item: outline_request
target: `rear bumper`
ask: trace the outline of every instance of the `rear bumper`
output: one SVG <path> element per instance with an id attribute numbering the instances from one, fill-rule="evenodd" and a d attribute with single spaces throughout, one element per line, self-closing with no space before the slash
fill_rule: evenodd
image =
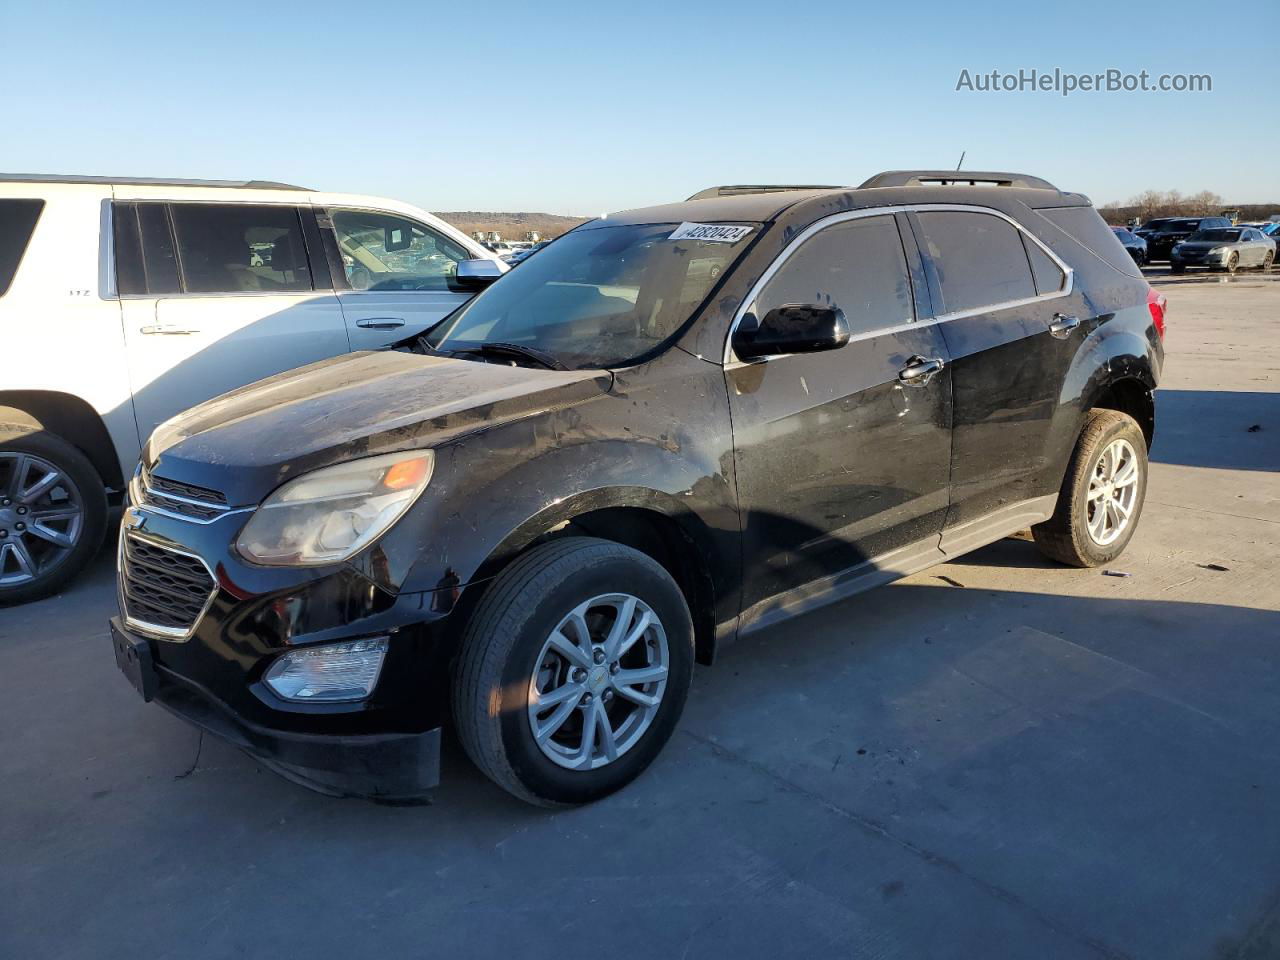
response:
<path id="1" fill-rule="evenodd" d="M 149 651 L 154 641 L 126 630 L 117 617 L 111 620 L 117 638 L 145 648 L 143 669 L 155 671 L 139 689 L 173 714 L 196 727 L 238 747 L 285 778 L 323 794 L 339 797 L 357 797 L 386 802 L 403 802 L 421 799 L 439 783 L 440 727 L 418 732 L 332 732 L 314 733 L 270 727 L 251 721 L 202 687 L 155 662 Z"/>

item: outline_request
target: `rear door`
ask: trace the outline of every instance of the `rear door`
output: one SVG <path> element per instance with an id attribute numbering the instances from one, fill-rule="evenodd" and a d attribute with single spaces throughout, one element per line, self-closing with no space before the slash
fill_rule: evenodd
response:
<path id="1" fill-rule="evenodd" d="M 120 271 L 122 311 L 138 431 L 144 441 L 159 423 L 189 407 L 237 387 L 304 364 L 347 352 L 350 348 L 343 319 L 322 257 L 311 267 L 317 251 L 309 249 L 298 206 L 280 204 L 136 202 L 116 204 L 117 242 L 136 243 L 141 268 L 131 277 Z"/>
<path id="2" fill-rule="evenodd" d="M 991 514 L 999 514 L 996 525 L 1007 525 L 1023 503 L 1045 496 L 1053 484 L 1047 477 L 1054 414 L 1062 400 L 1065 376 L 1091 325 L 1084 302 L 1071 288 L 1070 271 L 1033 238 L 1019 230 L 1011 220 L 991 212 L 940 207 L 919 209 L 909 216 L 926 263 L 941 331 L 951 358 L 954 419 L 951 453 L 951 503 L 942 546 L 965 533 L 962 528 Z M 968 532 L 981 536 L 981 531 L 969 526 Z"/>
<path id="3" fill-rule="evenodd" d="M 473 256 L 464 247 L 427 225 L 398 214 L 366 209 L 332 208 L 321 213 L 319 224 L 337 246 L 335 276 L 353 350 L 382 348 L 405 337 L 424 332 L 475 295 L 458 287 L 455 282 L 457 264 Z"/>
<path id="4" fill-rule="evenodd" d="M 852 340 L 842 348 L 822 353 L 790 355 L 752 363 L 729 362 L 726 375 L 733 422 L 735 463 L 743 527 L 745 625 L 812 590 L 839 590 L 852 578 L 879 567 L 871 561 L 925 540 L 934 551 L 947 509 L 950 450 L 950 373 L 945 346 L 936 326 L 918 323 L 914 297 L 927 297 L 913 244 L 904 242 L 893 214 L 842 217 L 799 239 L 766 274 L 746 313 L 759 317 L 784 304 L 818 304 L 842 309 L 852 329 Z M 924 361 L 933 361 L 932 373 L 906 383 L 900 375 Z"/>

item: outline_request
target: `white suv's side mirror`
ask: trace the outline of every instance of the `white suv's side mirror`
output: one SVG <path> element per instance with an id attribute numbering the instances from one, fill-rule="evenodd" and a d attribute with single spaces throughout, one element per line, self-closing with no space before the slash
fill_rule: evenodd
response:
<path id="1" fill-rule="evenodd" d="M 504 271 L 496 262 L 486 259 L 470 259 L 458 262 L 455 277 L 458 284 L 462 286 L 473 287 L 478 289 L 488 286 L 500 277 Z"/>

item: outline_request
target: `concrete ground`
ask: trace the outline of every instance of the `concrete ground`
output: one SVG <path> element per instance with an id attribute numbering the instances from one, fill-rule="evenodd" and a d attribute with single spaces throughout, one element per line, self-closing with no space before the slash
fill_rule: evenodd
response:
<path id="1" fill-rule="evenodd" d="M 523 806 L 487 783 L 451 747 L 434 806 L 390 808 L 308 794 L 140 700 L 116 670 L 104 630 L 114 597 L 110 556 L 63 596 L 0 614 L 0 958 L 435 957 L 735 957 L 836 956 L 866 958 L 1259 958 L 1280 956 L 1280 355 L 1280 282 L 1256 276 L 1221 282 L 1192 277 L 1169 283 L 1169 351 L 1148 500 L 1138 535 L 1112 576 L 1048 565 L 1027 542 L 1012 539 L 733 647 L 715 668 L 699 670 L 687 713 L 665 753 L 638 783 L 594 807 L 554 813 Z"/>

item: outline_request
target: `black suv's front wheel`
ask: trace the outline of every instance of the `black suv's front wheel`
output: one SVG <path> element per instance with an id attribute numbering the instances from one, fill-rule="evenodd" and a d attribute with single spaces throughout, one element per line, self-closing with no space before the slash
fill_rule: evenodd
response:
<path id="1" fill-rule="evenodd" d="M 693 628 L 683 594 L 664 568 L 648 556 L 623 545 L 591 538 L 572 537 L 546 543 L 520 557 L 491 583 L 468 624 L 454 680 L 453 706 L 458 735 L 469 757 L 490 779 L 522 800 L 548 806 L 586 803 L 602 797 L 633 781 L 657 755 L 673 731 L 687 698 L 694 657 Z"/>
<path id="2" fill-rule="evenodd" d="M 54 594 L 92 558 L 102 542 L 106 526 L 107 504 L 103 483 L 90 462 L 77 448 L 54 434 L 38 431 L 13 433 L 0 440 L 0 605 L 27 602 Z"/>
<path id="3" fill-rule="evenodd" d="M 1052 518 L 1031 528 L 1035 542 L 1044 555 L 1072 566 L 1093 567 L 1109 563 L 1124 551 L 1135 531 L 1145 498 L 1148 471 L 1147 448 L 1142 430 L 1133 418 L 1119 411 L 1096 409 L 1089 412 L 1070 461 Z"/>

